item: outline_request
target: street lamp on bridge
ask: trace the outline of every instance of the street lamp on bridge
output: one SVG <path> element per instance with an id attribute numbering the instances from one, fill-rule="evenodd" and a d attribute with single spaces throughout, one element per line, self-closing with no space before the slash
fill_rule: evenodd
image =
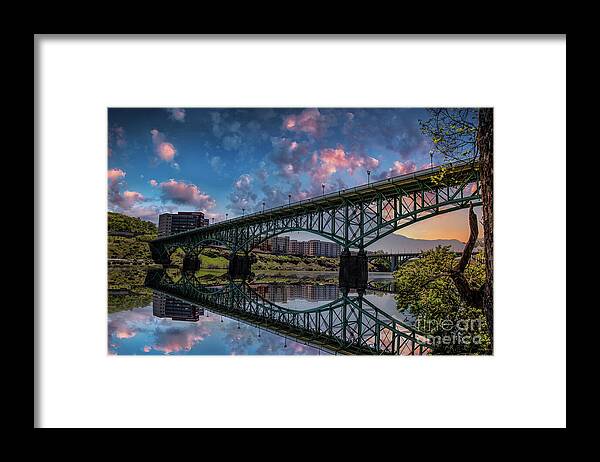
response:
<path id="1" fill-rule="evenodd" d="M 265 206 L 265 202 L 263 200 L 262 205 L 262 213 L 264 213 Z"/>
<path id="2" fill-rule="evenodd" d="M 322 186 L 322 194 L 324 195 L 325 184 L 323 182 L 321 186 Z"/>
<path id="3" fill-rule="evenodd" d="M 228 219 L 228 213 L 226 213 L 226 222 Z"/>
<path id="4" fill-rule="evenodd" d="M 288 205 L 292 204 L 291 203 L 291 194 L 288 194 Z"/>
<path id="5" fill-rule="evenodd" d="M 245 208 L 242 208 L 243 216 L 245 216 Z"/>
<path id="6" fill-rule="evenodd" d="M 367 182 L 368 186 L 370 183 L 370 177 L 371 171 L 369 170 L 367 170 L 368 181 Z"/>

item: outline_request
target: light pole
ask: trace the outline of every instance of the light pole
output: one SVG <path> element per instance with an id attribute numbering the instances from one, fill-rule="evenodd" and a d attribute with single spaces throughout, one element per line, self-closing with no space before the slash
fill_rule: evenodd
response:
<path id="1" fill-rule="evenodd" d="M 433 154 L 430 150 L 430 166 L 432 170 L 433 168 L 432 158 Z"/>
<path id="2" fill-rule="evenodd" d="M 262 205 L 262 213 L 264 213 L 265 206 L 265 202 L 263 200 Z"/>
<path id="3" fill-rule="evenodd" d="M 288 205 L 292 204 L 291 203 L 291 194 L 288 194 Z"/>
<path id="4" fill-rule="evenodd" d="M 323 182 L 321 186 L 322 186 L 322 195 L 324 195 L 325 184 Z"/>
<path id="5" fill-rule="evenodd" d="M 215 218 L 213 217 L 212 217 L 212 222 L 213 226 L 215 222 Z"/>
<path id="6" fill-rule="evenodd" d="M 369 170 L 367 170 L 368 181 L 367 183 L 369 186 L 370 182 L 370 177 L 371 171 Z"/>
<path id="7" fill-rule="evenodd" d="M 228 213 L 226 213 L 226 222 L 228 219 Z"/>
<path id="8" fill-rule="evenodd" d="M 243 216 L 245 216 L 245 208 L 242 208 Z"/>

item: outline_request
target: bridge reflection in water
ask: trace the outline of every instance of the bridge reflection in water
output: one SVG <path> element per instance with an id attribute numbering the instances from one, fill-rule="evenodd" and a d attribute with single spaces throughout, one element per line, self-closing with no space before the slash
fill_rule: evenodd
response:
<path id="1" fill-rule="evenodd" d="M 364 292 L 351 293 L 346 290 L 338 291 L 335 299 L 316 307 L 294 309 L 282 306 L 267 298 L 264 286 L 253 286 L 245 280 L 228 279 L 224 284 L 208 286 L 201 283 L 192 272 L 181 272 L 178 278 L 171 277 L 166 270 L 148 270 L 145 285 L 155 291 L 155 301 L 165 296 L 173 297 L 181 303 L 218 313 L 321 349 L 338 354 L 419 355 L 430 353 L 429 346 L 425 335 L 412 326 L 397 319 L 381 310 L 364 297 Z M 193 320 L 191 307 L 189 320 Z M 180 314 L 179 320 L 186 314 Z"/>

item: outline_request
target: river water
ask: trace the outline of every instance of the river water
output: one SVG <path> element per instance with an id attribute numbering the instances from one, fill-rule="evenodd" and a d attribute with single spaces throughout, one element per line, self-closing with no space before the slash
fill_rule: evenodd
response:
<path id="1" fill-rule="evenodd" d="M 109 290 L 108 339 L 108 353 L 114 355 L 324 355 L 328 352 L 277 334 L 213 312 L 203 306 L 186 304 L 169 296 L 147 288 L 136 287 L 129 290 Z M 260 278 L 250 286 L 264 298 L 280 306 L 298 310 L 315 308 L 339 297 L 340 293 L 337 285 L 324 283 L 304 283 L 305 278 L 309 276 L 314 279 L 336 277 L 338 273 L 313 272 L 301 275 L 303 283 L 278 282 L 260 283 Z M 398 311 L 393 294 L 376 291 L 367 291 L 364 297 L 378 308 L 399 320 L 410 323 L 414 321 L 410 316 Z M 370 273 L 370 279 L 391 279 L 391 273 Z M 120 277 L 128 278 L 128 272 Z M 289 276 L 282 273 L 281 278 Z"/>

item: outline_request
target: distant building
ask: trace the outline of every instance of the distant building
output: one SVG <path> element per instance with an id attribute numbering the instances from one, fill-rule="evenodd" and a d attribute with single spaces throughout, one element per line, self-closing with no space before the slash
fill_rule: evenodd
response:
<path id="1" fill-rule="evenodd" d="M 314 256 L 338 257 L 340 253 L 340 248 L 339 244 L 331 242 L 325 241 L 315 240 L 311 240 L 307 242 L 307 247 L 305 255 Z"/>
<path id="2" fill-rule="evenodd" d="M 321 245 L 320 252 L 319 256 L 334 257 L 338 257 L 340 254 L 340 245 L 334 242 L 320 241 Z"/>
<path id="3" fill-rule="evenodd" d="M 302 247 L 301 245 L 302 243 L 296 240 L 290 240 L 289 243 L 289 253 L 293 255 L 302 255 Z"/>
<path id="4" fill-rule="evenodd" d="M 339 288 L 335 285 L 320 285 L 316 286 L 310 285 L 290 285 L 271 284 L 254 288 L 264 298 L 274 303 L 286 303 L 294 299 L 304 299 L 308 301 L 324 301 L 337 299 L 339 295 Z"/>
<path id="5" fill-rule="evenodd" d="M 309 255 L 309 253 L 310 245 L 308 241 L 302 241 L 299 246 L 300 248 L 300 255 Z"/>
<path id="6" fill-rule="evenodd" d="M 292 240 L 287 236 L 283 237 L 277 236 L 266 240 L 259 244 L 256 249 L 264 252 L 276 254 L 284 254 L 300 256 L 314 256 L 339 257 L 341 250 L 339 244 L 331 242 L 316 240 L 304 241 Z"/>
<path id="7" fill-rule="evenodd" d="M 163 237 L 201 227 L 209 225 L 209 220 L 204 217 L 204 212 L 179 212 L 176 214 L 166 213 L 159 215 L 158 237 Z"/>
<path id="8" fill-rule="evenodd" d="M 289 254 L 289 246 L 290 240 L 289 236 L 282 237 L 278 236 L 270 239 L 271 243 L 271 249 L 272 253 L 277 254 Z"/>
<path id="9" fill-rule="evenodd" d="M 200 316 L 204 314 L 204 310 L 196 305 L 184 302 L 178 299 L 158 292 L 154 292 L 153 297 L 153 315 L 160 318 L 170 318 L 173 320 L 186 321 L 190 321 L 194 322 L 198 321 Z"/>
<path id="10" fill-rule="evenodd" d="M 259 244 L 256 248 L 264 252 L 269 252 L 269 254 L 272 250 L 271 241 L 272 240 L 268 239 Z"/>

